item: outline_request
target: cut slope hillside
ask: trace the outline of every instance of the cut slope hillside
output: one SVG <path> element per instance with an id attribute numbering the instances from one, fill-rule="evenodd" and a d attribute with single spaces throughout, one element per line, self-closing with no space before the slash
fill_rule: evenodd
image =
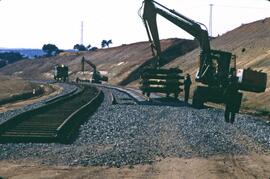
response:
<path id="1" fill-rule="evenodd" d="M 139 42 L 134 44 L 124 45 L 120 46 L 106 49 L 99 49 L 95 51 L 87 52 L 65 52 L 55 57 L 35 59 L 36 60 L 27 60 L 8 65 L 0 69 L 0 73 L 7 75 L 13 75 L 21 77 L 27 79 L 53 79 L 53 67 L 57 64 L 66 64 L 69 68 L 71 81 L 77 77 L 84 77 L 88 79 L 91 78 L 89 74 L 92 70 L 90 66 L 85 66 L 86 70 L 87 70 L 84 76 L 81 72 L 81 60 L 83 56 L 88 60 L 92 62 L 96 65 L 98 70 L 107 73 L 109 80 L 109 84 L 126 84 L 134 79 L 134 74 L 130 75 L 134 70 L 136 72 L 137 69 L 149 64 L 147 61 L 152 58 L 152 54 L 149 42 Z M 196 42 L 192 40 L 174 39 L 161 40 L 162 48 L 163 50 L 168 52 L 166 56 L 166 64 L 178 57 L 194 49 L 198 46 Z M 181 53 L 177 50 L 175 50 L 175 46 L 182 47 Z M 138 73 L 136 73 L 137 76 L 138 79 Z M 127 83 L 123 83 L 124 80 Z"/>
<path id="2" fill-rule="evenodd" d="M 212 49 L 222 50 L 231 52 L 237 56 L 237 68 L 251 68 L 257 70 L 261 70 L 268 73 L 268 79 L 267 88 L 265 93 L 250 93 L 246 92 L 243 99 L 244 103 L 247 107 L 256 108 L 263 110 L 270 110 L 270 18 L 266 18 L 268 19 L 261 20 L 248 24 L 243 25 L 211 41 Z M 198 67 L 199 49 L 196 49 L 191 52 L 185 55 L 178 58 L 166 66 L 169 67 L 179 66 L 183 69 L 185 73 L 191 73 L 194 80 L 194 78 Z"/>
<path id="3" fill-rule="evenodd" d="M 35 85 L 22 79 L 18 78 L 14 78 L 7 76 L 0 75 L 0 79 L 1 83 L 0 88 L 0 100 L 10 97 L 13 95 L 17 95 L 23 93 L 31 91 L 35 88 L 36 88 L 37 85 Z"/>

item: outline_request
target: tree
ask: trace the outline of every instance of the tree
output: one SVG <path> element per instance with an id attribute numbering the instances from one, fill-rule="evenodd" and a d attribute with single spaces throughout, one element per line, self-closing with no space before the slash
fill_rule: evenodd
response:
<path id="1" fill-rule="evenodd" d="M 95 51 L 99 49 L 97 47 L 93 47 L 89 50 L 91 51 Z"/>
<path id="2" fill-rule="evenodd" d="M 59 53 L 60 52 L 57 46 L 53 44 L 44 44 L 42 48 L 43 51 L 49 56 L 55 55 Z"/>
<path id="3" fill-rule="evenodd" d="M 86 47 L 88 51 L 90 51 L 92 46 L 90 44 Z"/>
<path id="4" fill-rule="evenodd" d="M 74 45 L 73 49 L 75 50 L 82 51 L 87 51 L 87 48 L 82 44 L 78 44 Z"/>
<path id="5" fill-rule="evenodd" d="M 17 52 L 3 52 L 5 53 L 0 53 L 0 57 L 1 61 L 5 61 L 0 63 L 4 64 L 4 62 L 7 63 L 12 63 L 16 62 L 25 58 L 21 53 Z"/>
<path id="6" fill-rule="evenodd" d="M 111 43 L 112 45 L 112 40 L 107 40 L 109 41 L 105 40 L 102 40 L 101 44 L 102 48 L 103 48 L 107 46 L 108 48 Z"/>
<path id="7" fill-rule="evenodd" d="M 108 48 L 111 43 L 112 45 L 112 40 L 108 40 L 106 45 L 107 45 Z"/>
<path id="8" fill-rule="evenodd" d="M 4 62 L 4 60 L 0 59 L 0 68 L 5 66 L 7 64 L 5 60 Z"/>
<path id="9" fill-rule="evenodd" d="M 106 47 L 107 41 L 106 40 L 102 40 L 101 45 L 102 48 Z"/>

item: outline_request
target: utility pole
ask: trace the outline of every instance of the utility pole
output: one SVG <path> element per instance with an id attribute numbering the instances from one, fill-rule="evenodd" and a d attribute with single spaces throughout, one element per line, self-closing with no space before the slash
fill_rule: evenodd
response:
<path id="1" fill-rule="evenodd" d="M 210 11 L 209 24 L 209 34 L 211 38 L 212 36 L 212 12 L 213 4 L 210 4 Z"/>
<path id="2" fill-rule="evenodd" d="M 81 21 L 81 42 L 80 42 L 82 46 L 83 44 L 83 21 Z"/>

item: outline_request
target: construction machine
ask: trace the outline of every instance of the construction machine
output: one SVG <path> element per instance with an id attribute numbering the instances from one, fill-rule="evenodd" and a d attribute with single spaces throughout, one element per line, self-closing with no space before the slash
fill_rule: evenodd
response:
<path id="1" fill-rule="evenodd" d="M 63 65 L 58 65 L 54 66 L 54 79 L 58 81 L 62 81 L 65 82 L 68 78 L 68 67 L 62 64 Z"/>
<path id="2" fill-rule="evenodd" d="M 176 11 L 168 8 L 161 4 L 153 0 L 143 0 L 143 13 L 142 17 L 151 45 L 153 55 L 156 56 L 156 68 L 160 68 L 159 64 L 162 61 L 161 56 L 161 49 L 156 17 L 157 17 L 157 14 L 161 16 L 190 34 L 199 42 L 200 47 L 199 64 L 199 68 L 196 74 L 195 81 L 200 83 L 201 85 L 197 86 L 194 92 L 193 97 L 192 105 L 197 108 L 202 108 L 205 102 L 221 103 L 225 104 L 225 121 L 233 123 L 235 118 L 235 113 L 238 113 L 241 105 L 242 95 L 243 95 L 239 90 L 254 92 L 264 92 L 266 88 L 267 74 L 249 69 L 236 69 L 236 56 L 229 52 L 211 49 L 210 44 L 210 38 L 206 26 L 200 23 L 188 18 Z"/>
<path id="3" fill-rule="evenodd" d="M 103 80 L 104 81 L 108 81 L 108 77 L 103 75 L 97 70 L 96 65 L 94 65 L 91 61 L 87 60 L 83 57 L 82 56 L 81 63 L 82 71 L 84 72 L 85 67 L 85 63 L 86 63 L 91 67 L 93 68 L 93 73 L 91 81 L 93 83 L 97 83 L 101 84 Z"/>

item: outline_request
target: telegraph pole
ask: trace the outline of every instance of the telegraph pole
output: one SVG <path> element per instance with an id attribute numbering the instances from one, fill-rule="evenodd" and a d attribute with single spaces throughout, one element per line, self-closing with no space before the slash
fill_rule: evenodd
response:
<path id="1" fill-rule="evenodd" d="M 80 42 L 82 46 L 83 44 L 83 21 L 81 21 L 81 42 Z"/>
<path id="2" fill-rule="evenodd" d="M 211 38 L 212 36 L 212 12 L 213 4 L 210 4 L 210 11 L 209 24 L 209 34 Z"/>

